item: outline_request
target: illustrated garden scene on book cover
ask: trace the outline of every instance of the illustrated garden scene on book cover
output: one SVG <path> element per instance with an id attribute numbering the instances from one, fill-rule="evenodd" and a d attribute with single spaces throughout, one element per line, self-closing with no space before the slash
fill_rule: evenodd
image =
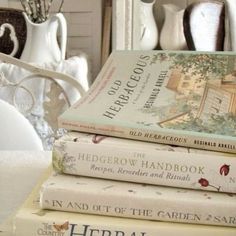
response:
<path id="1" fill-rule="evenodd" d="M 235 116 L 235 79 L 234 70 L 236 58 L 234 54 L 211 53 L 207 54 L 201 53 L 149 51 L 125 51 L 113 52 L 90 90 L 82 99 L 59 118 L 59 123 L 66 128 L 87 132 L 97 132 L 102 134 L 170 144 L 236 153 L 235 141 L 235 128 L 236 121 Z"/>
<path id="2" fill-rule="evenodd" d="M 63 73 L 48 70 L 0 53 L 0 57 L 9 62 L 14 62 L 32 70 L 47 79 L 56 76 L 52 90 L 48 91 L 48 84 L 44 84 L 45 91 L 44 118 L 37 116 L 41 109 L 32 110 L 33 123 L 40 132 L 44 127 L 42 119 L 51 124 L 50 135 L 41 132 L 44 142 L 37 155 L 32 151 L 16 152 L 12 159 L 15 166 L 7 165 L 12 153 L 0 154 L 6 159 L 0 158 L 0 170 L 6 178 L 0 180 L 0 203 L 6 204 L 18 198 L 20 204 L 12 204 L 12 209 L 19 205 L 7 220 L 7 226 L 0 222 L 0 236 L 179 236 L 236 236 L 236 27 L 236 0 L 226 0 L 190 1 L 174 0 L 175 5 L 165 0 L 102 0 L 97 1 L 61 0 L 59 6 L 59 12 L 51 17 L 54 24 L 57 20 L 62 44 L 65 37 L 64 13 L 69 24 L 69 47 L 60 49 L 69 55 L 74 54 L 77 40 L 90 56 L 69 72 L 79 70 L 84 62 L 91 63 L 92 70 L 86 72 L 86 87 L 83 80 L 83 73 L 79 75 L 79 83 L 64 70 L 69 64 L 62 68 Z M 48 23 L 49 11 L 53 1 L 48 1 L 48 13 L 42 1 L 21 0 L 21 4 L 28 15 L 30 24 L 40 28 Z M 26 93 L 30 91 L 27 86 L 11 83 L 0 72 L 0 86 L 11 86 Z M 79 97 L 74 96 L 74 87 L 67 87 L 66 82 L 71 83 L 79 92 Z M 78 26 L 81 31 L 77 39 L 74 31 Z M 98 72 L 91 82 L 87 80 L 90 73 L 94 75 Z M 19 198 L 21 191 L 27 196 L 23 200 Z M 101 33 L 102 39 L 100 44 L 97 29 Z M 11 172 L 15 175 L 16 181 L 9 177 Z M 9 191 L 9 185 L 14 191 L 14 195 Z M 44 9 L 44 15 L 36 15 Z M 30 92 L 33 101 L 38 102 Z M 77 55 L 71 59 L 76 62 Z M 17 104 L 17 97 L 12 98 Z M 34 15 L 32 9 L 38 10 Z M 38 160 L 32 161 L 32 156 Z M 87 29 L 92 23 L 93 27 Z M 0 208 L 0 221 L 2 213 Z"/>

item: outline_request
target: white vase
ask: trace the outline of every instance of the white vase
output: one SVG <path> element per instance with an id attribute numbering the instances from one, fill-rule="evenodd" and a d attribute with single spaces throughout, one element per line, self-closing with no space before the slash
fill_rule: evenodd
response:
<path id="1" fill-rule="evenodd" d="M 153 7 L 156 1 L 157 0 L 139 0 L 140 2 L 140 18 L 141 30 L 140 45 L 140 49 L 143 50 L 151 50 L 156 48 L 158 41 L 158 30 L 156 22 L 154 16 L 153 11 Z"/>
<path id="2" fill-rule="evenodd" d="M 42 23 L 37 24 L 32 22 L 24 12 L 23 14 L 26 22 L 27 30 L 27 37 L 24 49 L 21 56 L 21 59 L 27 62 L 41 63 L 54 62 L 58 62 L 65 58 L 66 47 L 67 37 L 67 28 L 66 21 L 62 13 L 58 13 L 54 15 Z M 57 37 L 57 33 L 60 29 L 61 40 L 60 38 L 60 47 L 58 44 Z"/>
<path id="3" fill-rule="evenodd" d="M 229 27 L 226 31 L 225 33 L 229 38 L 230 45 L 229 47 L 232 51 L 236 51 L 236 13 L 235 15 L 236 9 L 236 1 L 234 0 L 227 0 L 225 1 L 226 7 L 226 17 L 228 18 L 229 22 Z"/>
<path id="4" fill-rule="evenodd" d="M 57 63 L 64 59 L 65 59 L 66 46 L 67 36 L 67 28 L 66 21 L 62 13 L 58 13 L 54 15 L 49 18 L 44 22 L 40 23 L 33 23 L 24 12 L 23 14 L 26 22 L 27 30 L 27 37 L 24 49 L 20 58 L 22 60 L 29 63 L 39 64 L 41 66 L 47 66 L 48 63 Z M 44 113 L 43 102 L 45 101 L 46 91 L 50 91 L 50 82 L 43 79 L 34 75 L 35 79 L 27 80 L 23 85 L 33 94 L 35 99 L 34 106 L 31 110 L 30 114 L 26 114 L 28 118 L 38 131 L 40 133 L 47 133 L 49 129 L 45 122 L 43 117 Z M 57 37 L 59 30 L 61 38 L 60 41 L 60 45 L 58 44 Z"/>
<path id="5" fill-rule="evenodd" d="M 183 25 L 183 18 L 184 10 L 173 4 L 165 4 L 163 5 L 165 16 L 164 23 L 160 33 L 160 45 L 161 49 L 166 50 L 182 50 L 187 49 L 187 46 L 184 34 Z"/>

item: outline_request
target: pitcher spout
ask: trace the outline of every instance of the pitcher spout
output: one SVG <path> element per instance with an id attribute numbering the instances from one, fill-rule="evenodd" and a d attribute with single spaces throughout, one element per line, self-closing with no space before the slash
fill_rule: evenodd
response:
<path id="1" fill-rule="evenodd" d="M 166 14 L 170 13 L 171 14 L 175 13 L 176 14 L 181 14 L 183 13 L 185 9 L 173 4 L 164 4 L 162 5 Z"/>

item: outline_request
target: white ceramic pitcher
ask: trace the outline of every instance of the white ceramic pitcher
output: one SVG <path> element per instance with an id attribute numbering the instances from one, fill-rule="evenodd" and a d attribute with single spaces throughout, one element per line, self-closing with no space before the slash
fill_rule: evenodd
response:
<path id="1" fill-rule="evenodd" d="M 236 8 L 236 1 L 234 0 L 225 0 L 226 8 L 226 16 L 229 22 L 228 23 L 229 25 L 227 29 L 226 27 L 226 31 L 225 33 L 228 38 L 229 36 L 229 43 L 230 45 L 228 46 L 229 48 L 224 49 L 227 50 L 229 49 L 233 51 L 236 51 L 236 14 L 235 16 Z"/>
<path id="2" fill-rule="evenodd" d="M 153 7 L 156 1 L 157 0 L 139 0 L 140 2 L 140 16 L 141 30 L 140 45 L 140 49 L 145 50 L 151 50 L 156 48 L 158 41 L 158 31 L 157 24 L 156 24 L 153 12 Z"/>
<path id="3" fill-rule="evenodd" d="M 58 13 L 52 16 L 42 23 L 37 24 L 32 22 L 28 17 L 26 13 L 23 13 L 26 22 L 27 30 L 27 37 L 25 46 L 21 56 L 21 59 L 27 62 L 41 63 L 52 62 L 58 62 L 65 59 L 66 48 L 67 38 L 67 28 L 66 21 L 62 13 Z M 60 41 L 60 46 L 58 45 L 57 36 L 58 28 L 60 31 L 61 38 Z"/>
<path id="4" fill-rule="evenodd" d="M 164 24 L 160 33 L 160 45 L 162 49 L 167 50 L 182 50 L 187 48 L 186 42 L 183 29 L 183 18 L 184 10 L 177 6 L 173 4 L 165 4 L 163 5 L 165 16 Z"/>

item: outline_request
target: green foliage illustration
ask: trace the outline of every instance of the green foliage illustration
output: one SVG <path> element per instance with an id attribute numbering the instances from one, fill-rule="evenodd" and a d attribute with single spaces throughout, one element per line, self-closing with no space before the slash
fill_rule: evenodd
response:
<path id="1" fill-rule="evenodd" d="M 156 63 L 168 61 L 170 62 L 170 69 L 179 68 L 185 74 L 189 73 L 192 75 L 198 75 L 205 78 L 205 80 L 219 78 L 224 76 L 231 70 L 233 70 L 234 58 L 236 57 L 229 55 L 218 54 L 190 53 L 168 53 L 162 52 L 164 53 L 157 53 L 153 58 L 151 64 Z"/>
<path id="2" fill-rule="evenodd" d="M 236 137 L 236 118 L 233 114 L 215 115 L 211 115 L 206 123 L 201 120 L 202 119 L 196 118 L 190 114 L 189 120 L 182 122 L 171 123 L 167 125 L 166 124 L 166 128 L 178 129 L 185 130 L 189 130 L 199 132 L 210 133 L 222 135 L 227 135 Z"/>
<path id="3" fill-rule="evenodd" d="M 64 165 L 63 164 L 63 158 L 61 157 L 61 153 L 54 149 L 52 155 L 52 163 L 53 167 L 56 172 L 61 173 L 63 172 Z"/>

